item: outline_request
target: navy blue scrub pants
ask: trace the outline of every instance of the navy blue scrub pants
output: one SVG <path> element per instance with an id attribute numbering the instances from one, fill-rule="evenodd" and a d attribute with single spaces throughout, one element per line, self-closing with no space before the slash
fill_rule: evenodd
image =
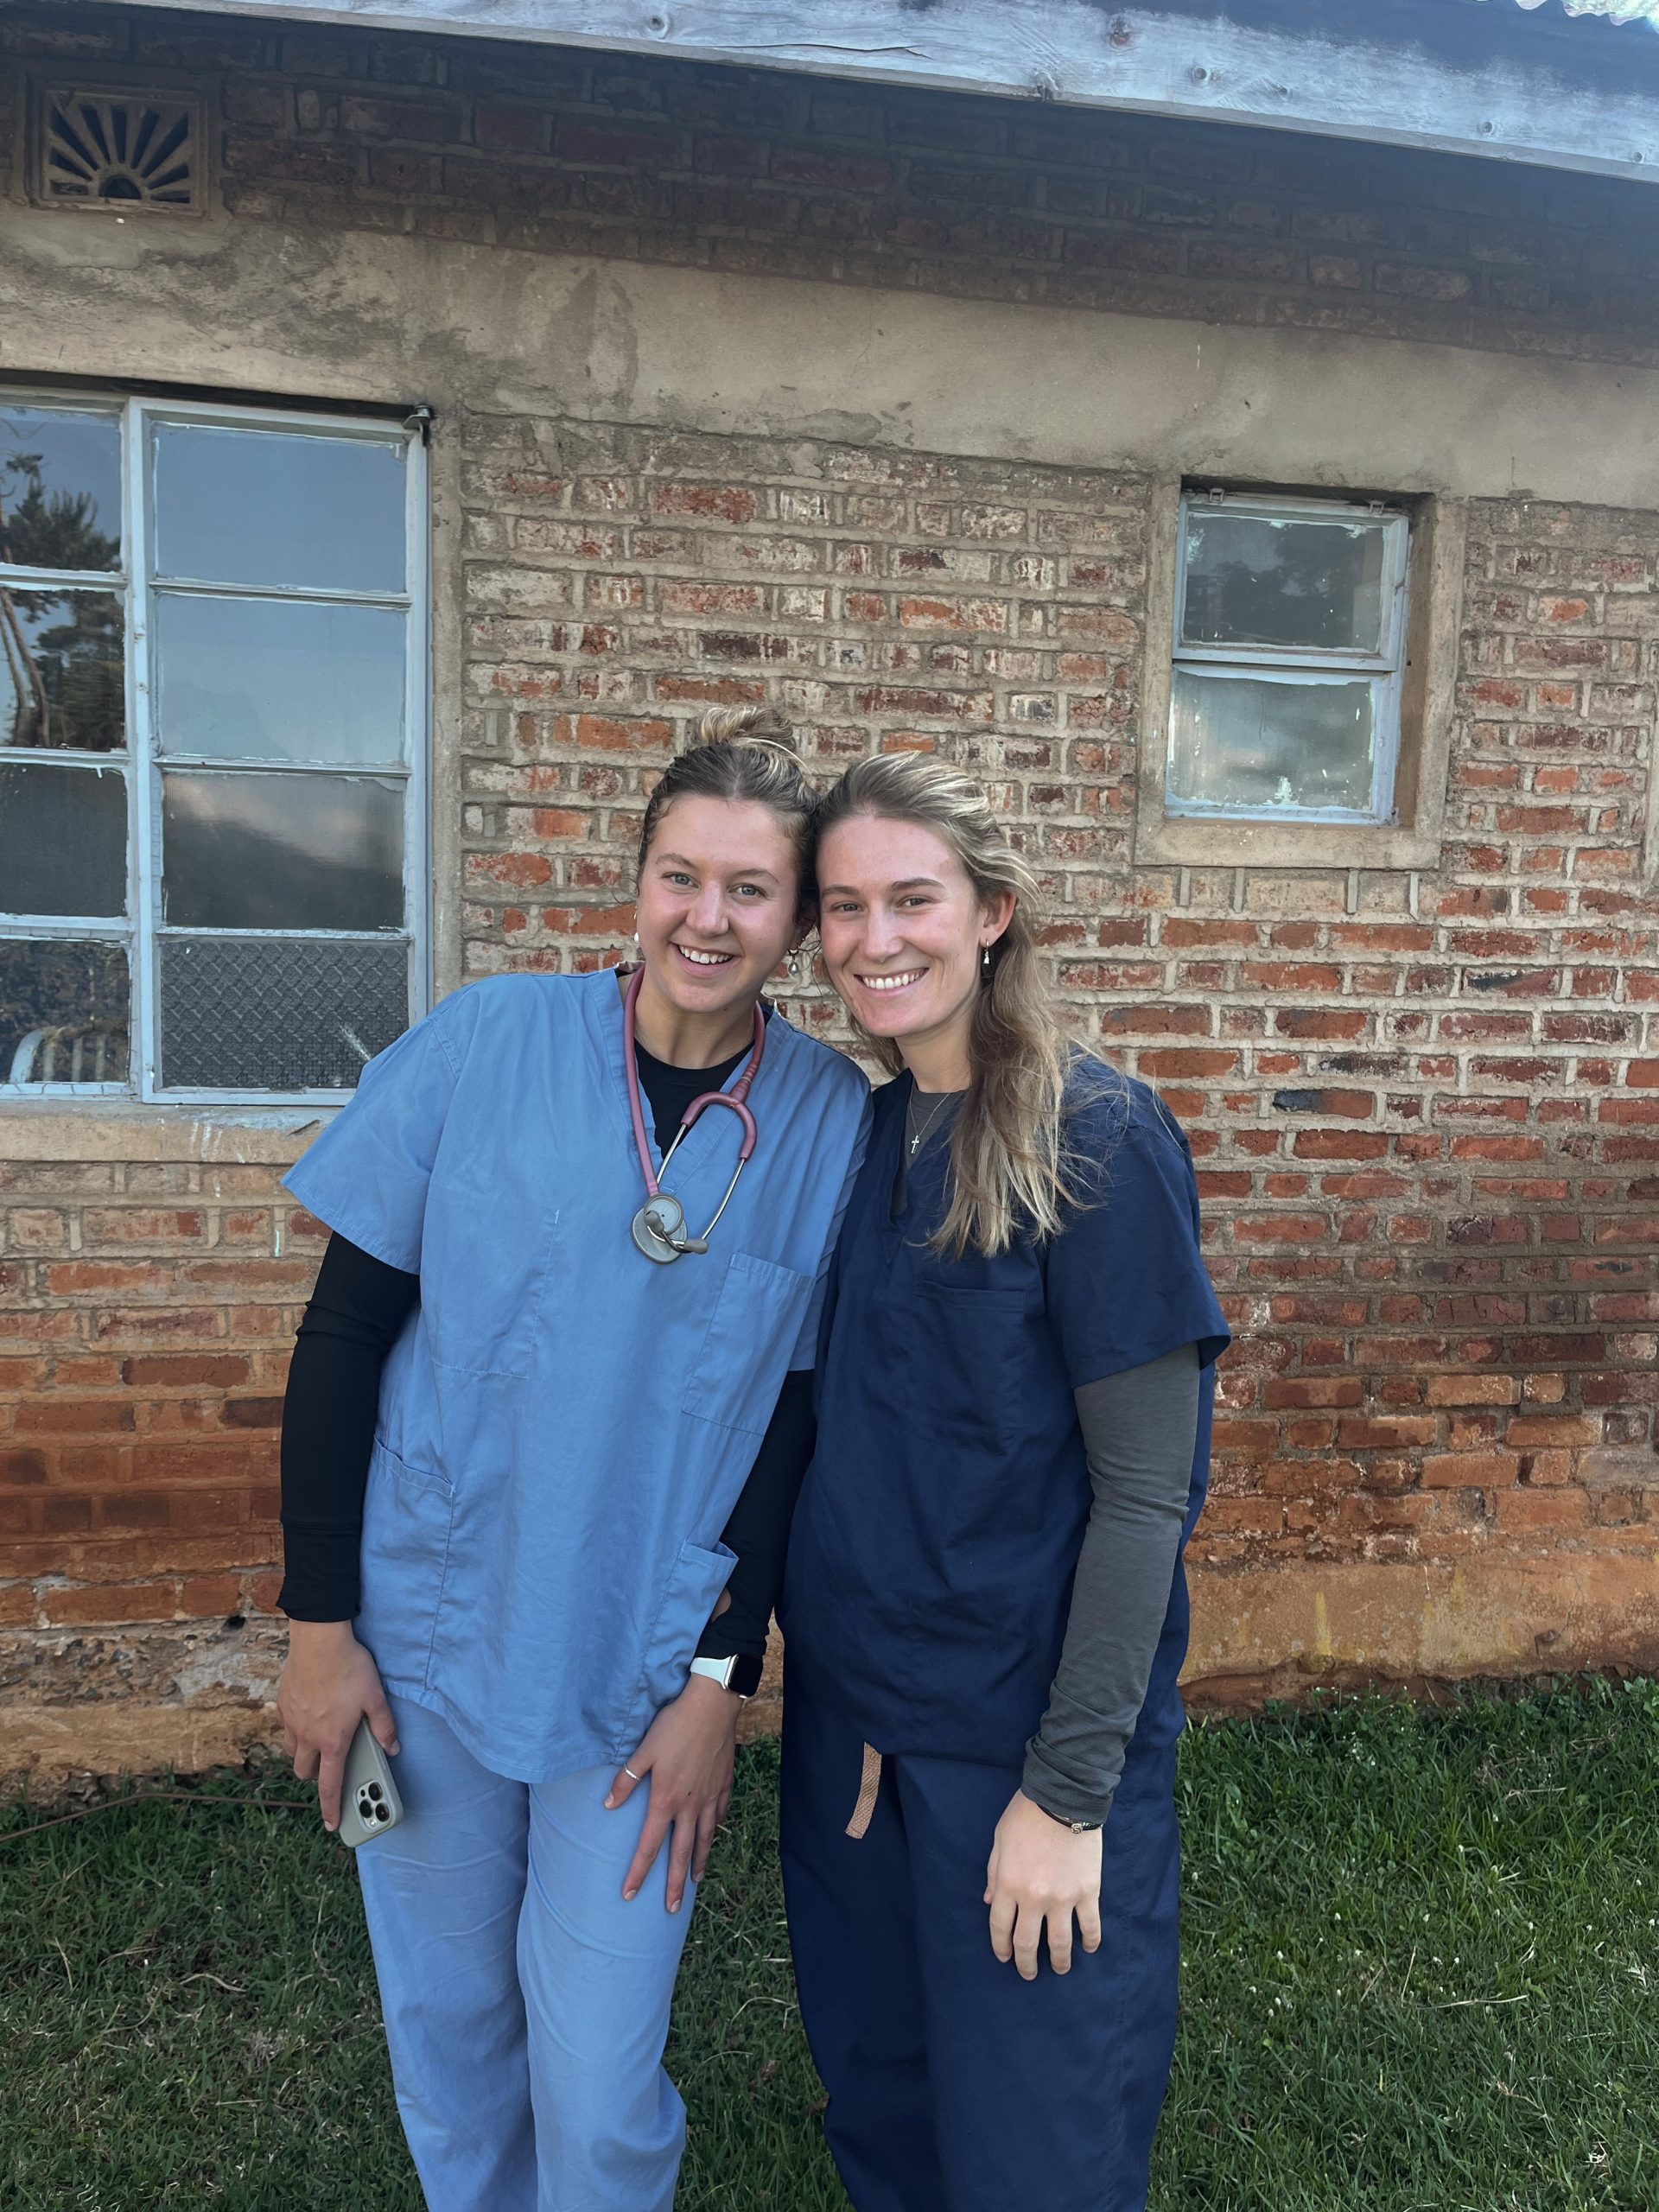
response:
<path id="1" fill-rule="evenodd" d="M 994 1829 L 1020 1780 L 1018 1768 L 906 1756 L 884 1759 L 874 1815 L 861 1840 L 844 1834 L 859 1794 L 863 1743 L 857 1727 L 799 1691 L 785 1701 L 781 1856 L 804 2026 L 828 2096 L 826 2138 L 855 2212 L 1144 2212 L 1151 2146 L 1167 2082 L 1177 2026 L 1179 1855 L 1172 1745 L 1131 1752 L 1103 1836 L 1103 1946 L 1091 1955 L 1075 1947 L 1071 1974 L 1058 1977 L 1044 1959 L 1035 1983 L 994 1956 L 982 1894 Z"/>

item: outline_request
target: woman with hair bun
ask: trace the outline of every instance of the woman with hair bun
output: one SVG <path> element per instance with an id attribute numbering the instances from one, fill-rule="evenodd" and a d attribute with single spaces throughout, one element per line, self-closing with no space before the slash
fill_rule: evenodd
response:
<path id="1" fill-rule="evenodd" d="M 810 855 L 817 803 L 775 709 L 713 715 L 652 791 L 639 839 L 636 965 L 620 974 L 499 976 L 456 992 L 367 1067 L 354 1097 L 284 1180 L 333 1232 L 298 1338 L 284 1414 L 282 1483 L 289 1643 L 278 1707 L 296 1775 L 317 1777 L 326 1824 L 340 1821 L 342 1764 L 362 1719 L 391 1752 L 404 1815 L 357 1853 L 401 2114 L 429 2212 L 670 2212 L 683 2140 L 683 2105 L 660 2065 L 688 1912 L 730 1789 L 736 1713 L 758 1682 L 791 1510 L 810 1445 L 810 1370 L 828 1258 L 868 1128 L 868 1084 L 852 1063 L 789 1027 L 760 995 L 812 922 Z"/>
<path id="2" fill-rule="evenodd" d="M 1036 881 L 976 785 L 939 760 L 897 754 L 857 763 L 828 797 L 818 824 L 819 931 L 828 976 L 888 1073 L 832 1269 L 818 1363 L 817 1447 L 796 1514 L 780 1617 L 787 1644 L 782 1846 L 802 2017 L 829 2096 L 825 2132 L 855 2212 L 1141 2212 L 1176 2028 L 1178 1847 L 1173 1782 L 1188 1610 L 1179 1557 L 1206 1488 L 1213 1362 L 1229 1338 L 1199 1255 L 1196 1185 L 1185 1140 L 1154 1094 L 1065 1038 L 1039 963 Z"/>

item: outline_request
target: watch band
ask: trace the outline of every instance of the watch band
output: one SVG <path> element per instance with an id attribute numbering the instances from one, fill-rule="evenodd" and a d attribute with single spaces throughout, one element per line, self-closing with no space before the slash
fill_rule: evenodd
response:
<path id="1" fill-rule="evenodd" d="M 691 1662 L 690 1672 L 710 1680 L 747 1701 L 759 1688 L 764 1663 L 753 1656 L 739 1654 L 722 1658 L 696 1656 Z"/>
<path id="2" fill-rule="evenodd" d="M 1103 1827 L 1103 1821 L 1074 1820 L 1053 1813 L 1047 1808 L 1039 1804 L 1039 1809 L 1043 1811 L 1046 1816 L 1074 1834 L 1083 1834 L 1098 1832 Z M 1038 1800 L 1033 1799 L 1034 1804 Z"/>

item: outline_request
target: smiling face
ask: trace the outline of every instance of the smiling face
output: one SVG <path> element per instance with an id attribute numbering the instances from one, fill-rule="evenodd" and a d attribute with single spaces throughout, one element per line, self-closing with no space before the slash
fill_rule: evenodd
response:
<path id="1" fill-rule="evenodd" d="M 855 814 L 838 822 L 824 835 L 818 855 L 821 944 L 830 980 L 855 1020 L 874 1037 L 893 1043 L 925 1090 L 963 1088 L 968 1081 L 968 1039 L 981 986 L 982 952 L 1006 930 L 1014 903 L 1012 893 L 1002 893 L 982 904 L 962 861 L 946 839 L 924 824 Z"/>
<path id="2" fill-rule="evenodd" d="M 714 1034 L 741 1020 L 745 1023 L 766 982 L 799 939 L 800 859 L 788 828 L 772 808 L 757 802 L 690 795 L 674 799 L 661 817 L 642 868 L 637 898 L 637 921 L 645 979 L 641 988 L 642 1011 L 649 1021 L 652 1010 L 680 1029 L 688 1018 Z"/>

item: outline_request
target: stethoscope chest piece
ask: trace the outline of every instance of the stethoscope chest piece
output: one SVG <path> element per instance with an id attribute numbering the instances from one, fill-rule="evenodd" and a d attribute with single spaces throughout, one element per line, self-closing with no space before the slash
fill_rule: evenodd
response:
<path id="1" fill-rule="evenodd" d="M 658 1193 L 636 1212 L 631 1223 L 632 1237 L 638 1249 L 649 1259 L 664 1265 L 674 1262 L 687 1249 L 707 1249 L 703 1241 L 685 1238 L 683 1211 L 677 1199 L 667 1193 Z"/>

